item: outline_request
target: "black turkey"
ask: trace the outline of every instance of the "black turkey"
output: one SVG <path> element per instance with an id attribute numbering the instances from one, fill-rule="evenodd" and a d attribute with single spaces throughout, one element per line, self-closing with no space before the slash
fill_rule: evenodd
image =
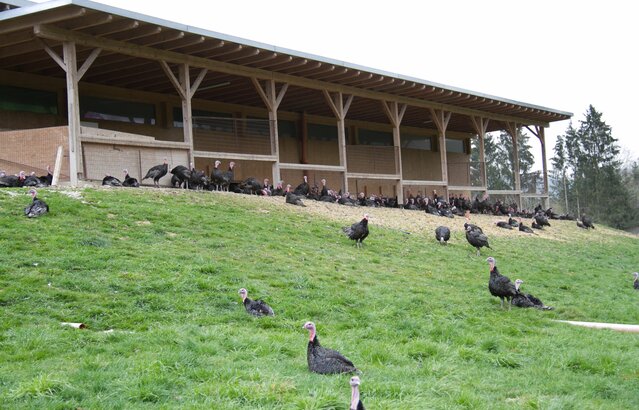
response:
<path id="1" fill-rule="evenodd" d="M 534 219 L 537 224 L 542 228 L 538 228 L 543 230 L 543 226 L 546 226 L 551 227 L 548 220 L 547 216 L 541 211 L 535 214 Z"/>
<path id="2" fill-rule="evenodd" d="M 517 293 L 512 299 L 511 303 L 515 306 L 525 308 L 533 307 L 542 310 L 553 310 L 554 308 L 550 306 L 546 306 L 541 300 L 534 296 L 530 294 L 524 294 L 520 289 L 521 285 L 524 281 L 520 279 L 516 279 L 515 286 Z"/>
<path id="3" fill-rule="evenodd" d="M 102 183 L 102 185 L 105 186 L 121 187 L 122 186 L 122 182 L 117 178 L 109 175 L 107 175 L 103 178 Z"/>
<path id="4" fill-rule="evenodd" d="M 321 181 L 322 187 L 319 196 L 320 194 L 320 197 L 328 196 L 329 194 L 329 190 L 326 185 L 326 179 L 321 179 Z"/>
<path id="5" fill-rule="evenodd" d="M 302 198 L 304 198 L 300 195 L 297 195 L 291 192 L 290 189 L 291 187 L 289 183 L 286 188 L 285 202 L 291 204 L 304 207 L 307 206 L 303 203 Z"/>
<path id="6" fill-rule="evenodd" d="M 360 398 L 359 390 L 360 380 L 358 376 L 353 376 L 350 380 L 350 384 L 352 392 L 351 393 L 351 400 L 349 410 L 366 410 Z"/>
<path id="7" fill-rule="evenodd" d="M 519 223 L 514 219 L 513 219 L 511 214 L 509 214 L 509 218 L 508 223 L 513 227 L 519 227 Z"/>
<path id="8" fill-rule="evenodd" d="M 635 290 L 639 290 L 639 272 L 634 272 L 633 275 L 634 277 L 633 286 Z"/>
<path id="9" fill-rule="evenodd" d="M 294 194 L 304 196 L 304 197 L 308 195 L 310 189 L 308 183 L 308 177 L 304 174 L 303 179 L 304 181 L 299 185 L 297 186 L 293 192 Z"/>
<path id="10" fill-rule="evenodd" d="M 43 176 L 40 176 L 40 180 L 44 182 L 45 186 L 49 186 L 52 185 L 53 179 L 53 175 L 52 173 L 49 165 L 46 166 L 47 171 L 47 175 Z"/>
<path id="11" fill-rule="evenodd" d="M 31 174 L 25 178 L 22 185 L 25 187 L 39 187 L 46 186 L 43 182 L 39 177 L 35 175 L 35 172 L 31 172 Z"/>
<path id="12" fill-rule="evenodd" d="M 7 187 L 22 187 L 25 179 L 26 179 L 24 171 L 20 171 L 18 175 L 5 175 L 0 178 L 0 188 Z"/>
<path id="13" fill-rule="evenodd" d="M 536 220 L 533 220 L 531 224 L 532 228 L 540 230 L 543 230 L 543 226 L 537 223 Z"/>
<path id="14" fill-rule="evenodd" d="M 309 330 L 309 340 L 307 348 L 307 357 L 308 367 L 311 372 L 322 374 L 335 374 L 356 372 L 357 370 L 352 362 L 337 351 L 322 347 L 316 334 L 316 328 L 314 322 L 306 322 L 302 328 Z"/>
<path id="15" fill-rule="evenodd" d="M 227 171 L 223 173 L 223 181 L 221 185 L 222 190 L 225 191 L 229 191 L 229 187 L 230 185 L 234 180 L 234 170 L 235 162 L 231 161 L 229 164 L 229 166 Z"/>
<path id="16" fill-rule="evenodd" d="M 468 224 L 466 227 L 466 238 L 469 243 L 470 244 L 477 249 L 477 256 L 480 256 L 480 248 L 485 247 L 492 249 L 489 244 L 487 236 L 479 230 L 473 229 L 472 225 Z"/>
<path id="17" fill-rule="evenodd" d="M 355 241 L 358 248 L 362 247 L 362 243 L 366 238 L 369 234 L 368 221 L 369 215 L 365 214 L 362 220 L 357 223 L 352 224 L 350 227 L 343 227 L 342 230 L 350 239 Z"/>
<path id="18" fill-rule="evenodd" d="M 530 227 L 526 226 L 520 219 L 519 224 L 519 231 L 526 233 L 533 234 L 535 234 L 533 230 Z"/>
<path id="19" fill-rule="evenodd" d="M 483 232 L 482 228 L 478 226 L 471 223 L 470 222 L 469 214 L 467 211 L 465 219 L 464 228 L 466 230 L 470 227 L 472 230 L 477 231 L 481 233 L 483 233 Z"/>
<path id="20" fill-rule="evenodd" d="M 254 177 L 247 177 L 244 181 L 240 182 L 239 186 L 243 193 L 248 194 L 257 194 L 263 189 L 263 185 Z"/>
<path id="21" fill-rule="evenodd" d="M 435 236 L 438 241 L 443 245 L 447 244 L 447 243 L 450 238 L 450 230 L 448 227 L 444 226 L 438 226 L 435 231 Z"/>
<path id="22" fill-rule="evenodd" d="M 245 288 L 241 288 L 238 293 L 241 295 L 243 302 L 245 308 L 248 313 L 255 316 L 274 316 L 274 312 L 272 308 L 262 300 L 253 300 L 247 297 L 248 292 Z"/>
<path id="23" fill-rule="evenodd" d="M 35 189 L 31 189 L 28 193 L 32 195 L 32 200 L 31 204 L 24 209 L 25 215 L 30 218 L 38 217 L 47 213 L 49 209 L 48 205 L 43 201 L 37 198 L 37 193 Z"/>
<path id="24" fill-rule="evenodd" d="M 213 186 L 213 190 L 219 191 L 222 190 L 222 186 L 224 183 L 224 172 L 218 168 L 221 164 L 221 161 L 217 160 L 215 162 L 213 171 L 212 171 L 210 179 L 211 179 L 211 183 Z"/>
<path id="25" fill-rule="evenodd" d="M 593 223 L 591 218 L 589 217 L 584 213 L 581 218 L 581 221 L 586 229 L 593 228 L 591 229 L 595 229 L 595 227 Z"/>
<path id="26" fill-rule="evenodd" d="M 489 263 L 490 269 L 489 287 L 490 294 L 501 299 L 501 307 L 503 310 L 505 298 L 508 303 L 508 308 L 510 311 L 511 299 L 518 293 L 515 286 L 508 277 L 500 274 L 497 268 L 493 257 L 489 257 L 485 260 Z"/>
<path id="27" fill-rule="evenodd" d="M 139 187 L 139 183 L 137 179 L 130 176 L 127 169 L 124 169 L 123 171 L 125 175 L 122 184 L 122 186 L 127 187 Z"/>
<path id="28" fill-rule="evenodd" d="M 153 179 L 154 185 L 155 187 L 159 187 L 159 180 L 163 177 L 168 173 L 168 165 L 167 160 L 165 157 L 163 164 L 158 165 L 154 166 L 148 170 L 146 176 L 142 178 L 142 181 L 149 178 Z"/>
<path id="29" fill-rule="evenodd" d="M 177 187 L 181 187 L 185 189 L 189 188 L 191 175 L 191 170 L 185 166 L 179 164 L 170 171 L 173 175 L 172 180 L 172 185 Z"/>
<path id="30" fill-rule="evenodd" d="M 509 222 L 503 221 L 500 221 L 496 222 L 496 225 L 501 228 L 511 230 L 513 229 L 513 226 L 508 223 Z"/>
<path id="31" fill-rule="evenodd" d="M 589 229 L 580 221 L 576 221 L 577 228 L 578 227 L 584 229 Z"/>

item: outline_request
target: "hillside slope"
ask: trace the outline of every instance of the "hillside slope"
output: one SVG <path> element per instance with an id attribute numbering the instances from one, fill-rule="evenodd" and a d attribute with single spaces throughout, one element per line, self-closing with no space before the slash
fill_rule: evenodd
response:
<path id="1" fill-rule="evenodd" d="M 326 376 L 308 373 L 306 362 L 307 333 L 301 326 L 308 320 L 315 321 L 322 344 L 341 351 L 362 371 L 360 391 L 367 408 L 385 409 L 482 408 L 631 408 L 636 405 L 639 382 L 638 335 L 571 327 L 551 319 L 636 323 L 639 316 L 639 293 L 632 289 L 630 273 L 639 269 L 639 239 L 599 225 L 595 231 L 579 230 L 573 222 L 551 221 L 552 227 L 534 237 L 493 227 L 496 217 L 472 216 L 488 234 L 493 251 L 484 250 L 479 258 L 465 240 L 462 218 L 444 219 L 413 211 L 346 207 L 307 201 L 306 209 L 287 205 L 282 198 L 259 198 L 233 194 L 169 190 L 86 189 L 78 191 L 42 190 L 38 195 L 52 206 L 50 214 L 38 219 L 26 219 L 21 211 L 30 199 L 23 190 L 0 190 L 0 310 L 0 408 L 89 408 L 344 409 L 350 400 L 349 375 Z M 557 309 L 549 312 L 516 309 L 501 311 L 498 300 L 488 293 L 487 255 L 494 256 L 502 273 L 525 280 L 524 289 Z M 252 298 L 263 298 L 275 309 L 275 317 L 255 318 L 246 315 L 237 292 L 244 286 Z M 341 232 L 341 227 L 357 221 L 369 212 L 371 234 L 360 251 Z M 438 224 L 450 225 L 453 234 L 449 246 L 439 246 L 432 233 Z M 59 325 L 63 322 L 84 322 L 88 328 L 81 330 Z"/>

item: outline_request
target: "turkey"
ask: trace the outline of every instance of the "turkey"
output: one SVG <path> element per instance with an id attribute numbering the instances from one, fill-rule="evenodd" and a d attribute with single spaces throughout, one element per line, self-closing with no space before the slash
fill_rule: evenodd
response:
<path id="1" fill-rule="evenodd" d="M 170 171 L 173 175 L 172 180 L 172 185 L 186 189 L 189 187 L 191 175 L 191 171 L 187 167 L 182 165 L 178 165 Z"/>
<path id="2" fill-rule="evenodd" d="M 309 330 L 309 340 L 307 348 L 307 357 L 308 367 L 311 372 L 322 374 L 332 374 L 357 372 L 357 370 L 352 362 L 337 351 L 321 346 L 316 333 L 316 328 L 314 322 L 306 322 L 302 328 Z"/>
<path id="3" fill-rule="evenodd" d="M 239 186 L 243 193 L 248 194 L 257 194 L 263 189 L 263 185 L 254 177 L 249 177 L 241 182 Z"/>
<path id="4" fill-rule="evenodd" d="M 360 380 L 358 376 L 354 376 L 350 379 L 351 391 L 352 389 L 351 397 L 351 401 L 350 405 L 349 410 L 366 410 L 360 398 L 359 390 Z"/>
<path id="5" fill-rule="evenodd" d="M 24 179 L 23 184 L 24 187 L 38 187 L 47 186 L 43 182 L 39 177 L 35 175 L 35 172 L 31 172 L 31 174 Z"/>
<path id="6" fill-rule="evenodd" d="M 515 286 L 517 293 L 512 299 L 511 303 L 515 306 L 524 308 L 533 307 L 542 310 L 552 310 L 555 308 L 548 306 L 544 305 L 542 301 L 534 296 L 530 294 L 525 294 L 520 291 L 520 286 L 524 281 L 520 279 L 516 279 Z"/>
<path id="7" fill-rule="evenodd" d="M 303 203 L 302 199 L 302 196 L 294 194 L 295 193 L 289 192 L 291 187 L 289 183 L 286 188 L 286 198 L 285 202 L 291 204 L 300 206 L 304 207 L 307 206 Z"/>
<path id="8" fill-rule="evenodd" d="M 578 227 L 584 229 L 589 229 L 580 221 L 576 221 L 577 228 Z"/>
<path id="9" fill-rule="evenodd" d="M 319 196 L 320 194 L 320 197 L 328 196 L 329 194 L 329 190 L 326 185 L 326 179 L 321 179 L 321 181 L 322 187 Z"/>
<path id="10" fill-rule="evenodd" d="M 472 230 L 477 231 L 481 233 L 483 233 L 483 229 L 478 226 L 470 223 L 470 219 L 469 214 L 467 211 L 465 218 L 466 220 L 464 224 L 464 229 L 466 230 L 470 227 Z"/>
<path id="11" fill-rule="evenodd" d="M 32 203 L 24 209 L 25 215 L 30 218 L 38 217 L 48 212 L 49 208 L 47 204 L 43 201 L 37 198 L 37 192 L 35 189 L 31 189 L 28 193 L 32 195 Z"/>
<path id="12" fill-rule="evenodd" d="M 635 290 L 639 290 L 639 272 L 635 272 L 633 273 L 634 279 L 633 286 Z"/>
<path id="13" fill-rule="evenodd" d="M 306 196 L 308 195 L 310 189 L 308 183 L 308 178 L 305 174 L 303 177 L 304 181 L 299 185 L 296 187 L 293 193 L 297 195 Z"/>
<path id="14" fill-rule="evenodd" d="M 244 306 L 247 312 L 252 315 L 257 316 L 274 316 L 274 312 L 272 308 L 262 300 L 253 300 L 247 297 L 248 292 L 245 288 L 241 288 L 238 292 L 242 298 Z"/>
<path id="15" fill-rule="evenodd" d="M 225 191 L 229 191 L 229 187 L 230 185 L 234 180 L 234 170 L 235 162 L 231 161 L 229 164 L 228 170 L 227 171 L 223 173 L 223 181 L 221 185 L 222 190 Z"/>
<path id="16" fill-rule="evenodd" d="M 538 229 L 543 229 L 543 226 L 546 226 L 551 227 L 545 214 L 541 211 L 535 214 L 534 218 L 536 222 L 541 228 Z"/>
<path id="17" fill-rule="evenodd" d="M 495 223 L 498 227 L 510 230 L 514 229 L 513 228 L 513 226 L 508 223 L 509 222 L 503 221 L 499 221 Z"/>
<path id="18" fill-rule="evenodd" d="M 593 228 L 591 229 L 595 229 L 595 227 L 593 223 L 591 218 L 589 217 L 584 213 L 583 215 L 582 213 L 581 221 L 586 229 Z"/>
<path id="19" fill-rule="evenodd" d="M 142 178 L 142 181 L 149 178 L 153 179 L 154 185 L 155 187 L 159 187 L 159 180 L 163 177 L 168 173 L 168 165 L 167 160 L 165 157 L 163 164 L 154 166 L 148 170 L 146 176 Z"/>
<path id="20" fill-rule="evenodd" d="M 20 171 L 18 175 L 5 175 L 0 178 L 0 188 L 5 187 L 22 187 L 25 179 L 26 179 L 24 171 Z"/>
<path id="21" fill-rule="evenodd" d="M 520 218 L 519 225 L 519 231 L 526 233 L 533 234 L 535 234 L 533 230 L 529 227 L 524 225 Z"/>
<path id="22" fill-rule="evenodd" d="M 513 227 L 519 227 L 519 223 L 514 219 L 513 219 L 511 214 L 509 214 L 509 217 L 508 224 L 512 226 Z"/>
<path id="23" fill-rule="evenodd" d="M 537 223 L 536 220 L 533 220 L 531 224 L 532 228 L 540 230 L 543 230 L 543 226 Z"/>
<path id="24" fill-rule="evenodd" d="M 469 224 L 466 228 L 466 238 L 469 243 L 470 244 L 477 249 L 477 256 L 480 256 L 480 248 L 485 247 L 492 249 L 489 244 L 487 236 L 479 230 L 473 229 L 472 225 Z"/>
<path id="25" fill-rule="evenodd" d="M 435 235 L 436 239 L 440 242 L 441 245 L 446 245 L 448 241 L 450 238 L 450 230 L 448 227 L 444 226 L 438 226 L 435 231 Z"/>
<path id="26" fill-rule="evenodd" d="M 350 227 L 343 227 L 342 229 L 345 234 L 352 240 L 356 241 L 356 247 L 360 248 L 364 239 L 369 235 L 368 222 L 369 214 L 365 214 L 363 218 L 360 222 L 352 224 Z"/>
<path id="27" fill-rule="evenodd" d="M 122 181 L 122 186 L 127 187 L 139 187 L 139 183 L 137 179 L 130 176 L 127 169 L 124 169 L 123 172 L 125 174 L 124 179 L 123 183 Z"/>
<path id="28" fill-rule="evenodd" d="M 485 260 L 489 263 L 490 269 L 489 290 L 492 295 L 501 299 L 501 307 L 503 310 L 504 300 L 505 298 L 508 303 L 508 308 L 510 311 L 511 299 L 518 293 L 516 288 L 509 278 L 500 274 L 495 264 L 495 260 L 493 257 L 489 257 Z"/>
<path id="29" fill-rule="evenodd" d="M 211 184 L 213 185 L 213 189 L 217 191 L 221 190 L 224 182 L 224 172 L 218 168 L 221 164 L 221 161 L 217 160 L 215 162 L 213 171 L 212 171 L 210 179 L 211 179 Z"/>
<path id="30" fill-rule="evenodd" d="M 45 176 L 40 176 L 40 180 L 44 182 L 45 186 L 49 186 L 52 185 L 53 179 L 53 175 L 51 171 L 51 169 L 49 165 L 46 166 L 47 171 L 47 175 Z"/>
<path id="31" fill-rule="evenodd" d="M 109 175 L 107 175 L 103 178 L 102 183 L 102 185 L 105 186 L 121 187 L 122 186 L 122 182 L 117 178 Z"/>
<path id="32" fill-rule="evenodd" d="M 193 163 L 190 163 L 190 170 L 189 181 L 188 181 L 190 189 L 200 190 L 207 189 L 210 185 L 210 181 L 208 177 L 204 171 L 200 171 L 195 168 Z"/>

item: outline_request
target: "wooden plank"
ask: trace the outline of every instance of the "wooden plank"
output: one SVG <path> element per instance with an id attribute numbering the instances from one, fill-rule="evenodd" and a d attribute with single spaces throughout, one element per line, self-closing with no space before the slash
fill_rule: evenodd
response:
<path id="1" fill-rule="evenodd" d="M 75 10 L 69 10 L 66 6 L 59 9 L 50 11 L 43 15 L 39 13 L 31 14 L 11 19 L 10 24 L 0 28 L 0 35 L 21 30 L 26 28 L 30 28 L 37 24 L 48 24 L 83 16 L 88 12 L 85 8 L 79 8 Z"/>
<path id="2" fill-rule="evenodd" d="M 221 62 L 210 59 L 186 55 L 174 52 L 155 49 L 150 47 L 137 45 L 124 42 L 101 38 L 95 38 L 86 34 L 68 31 L 44 24 L 35 24 L 34 29 L 34 34 L 39 37 L 60 41 L 74 41 L 78 44 L 89 47 L 97 47 L 114 52 L 147 59 L 164 61 L 177 64 L 187 63 L 192 66 L 228 74 L 265 79 L 269 79 L 297 86 L 318 90 L 326 89 L 330 91 L 379 100 L 389 100 L 389 94 L 348 86 L 329 83 L 261 69 Z M 457 114 L 482 116 L 499 121 L 512 121 L 548 127 L 550 123 L 543 121 L 536 121 L 509 115 L 504 115 L 429 101 L 417 98 L 402 97 L 393 95 L 393 100 L 412 106 L 438 109 Z"/>
<path id="3" fill-rule="evenodd" d="M 52 49 L 51 49 L 42 39 L 38 38 L 36 39 L 39 44 L 52 59 L 66 72 L 67 68 L 66 64 L 60 56 Z"/>
<path id="4" fill-rule="evenodd" d="M 567 320 L 554 320 L 554 321 L 563 323 L 567 323 L 572 325 L 590 328 L 601 329 L 606 329 L 624 332 L 639 333 L 639 325 L 627 324 L 604 323 L 598 322 L 569 321 Z"/>
<path id="5" fill-rule="evenodd" d="M 78 170 L 82 170 L 82 163 L 81 156 L 79 152 L 80 146 L 79 136 L 80 132 L 80 113 L 77 71 L 76 46 L 74 42 L 63 42 L 64 65 L 66 66 L 66 80 L 67 102 L 69 150 L 69 166 L 70 182 L 72 186 L 78 185 Z"/>
<path id="6" fill-rule="evenodd" d="M 403 181 L 404 185 L 429 185 L 442 186 L 446 186 L 446 184 L 444 181 L 434 180 L 405 180 Z"/>
<path id="7" fill-rule="evenodd" d="M 343 172 L 345 171 L 344 167 L 340 166 L 336 166 L 316 164 L 307 164 L 285 163 L 280 163 L 280 169 L 299 170 L 311 170 L 333 172 Z"/>
<path id="8" fill-rule="evenodd" d="M 391 180 L 400 181 L 400 175 L 394 174 L 379 174 L 357 173 L 353 173 L 347 172 L 347 178 L 364 179 L 374 179 L 387 180 Z"/>
<path id="9" fill-rule="evenodd" d="M 184 99 L 187 97 L 186 92 L 183 87 L 175 76 L 171 69 L 165 61 L 161 60 L 159 62 L 163 70 L 178 93 L 181 98 Z"/>
<path id="10" fill-rule="evenodd" d="M 270 155 L 263 155 L 245 154 L 222 152 L 200 151 L 193 151 L 194 157 L 204 158 L 221 159 L 232 159 L 241 160 L 256 161 L 273 162 L 277 161 L 277 157 Z"/>
<path id="11" fill-rule="evenodd" d="M 56 158 L 54 166 L 54 170 L 51 185 L 53 186 L 57 186 L 58 184 L 60 174 L 62 165 L 63 152 L 64 152 L 63 146 L 59 145 L 57 149 Z"/>

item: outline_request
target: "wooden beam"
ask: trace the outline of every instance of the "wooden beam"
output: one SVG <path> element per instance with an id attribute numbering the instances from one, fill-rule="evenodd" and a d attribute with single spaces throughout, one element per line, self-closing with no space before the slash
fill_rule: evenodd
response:
<path id="1" fill-rule="evenodd" d="M 364 179 L 372 179 L 391 180 L 398 181 L 400 180 L 400 176 L 396 174 L 381 174 L 355 173 L 347 172 L 347 178 Z"/>
<path id="2" fill-rule="evenodd" d="M 159 62 L 163 70 L 167 76 L 177 92 L 182 99 L 186 99 L 188 97 L 186 91 L 184 90 L 182 85 L 176 77 L 173 72 L 169 66 L 166 62 L 161 60 Z"/>
<path id="3" fill-rule="evenodd" d="M 438 143 L 440 155 L 440 160 L 442 180 L 448 184 L 447 154 L 446 143 L 446 131 L 452 113 L 441 110 L 434 109 L 430 109 L 431 117 L 438 130 L 439 138 L 439 143 Z"/>
<path id="4" fill-rule="evenodd" d="M 78 171 L 82 169 L 81 146 L 79 138 L 80 132 L 80 117 L 76 52 L 76 45 L 72 42 L 63 42 L 64 65 L 66 68 L 66 81 L 67 101 L 69 152 L 69 159 L 70 181 L 71 185 L 78 185 Z"/>
<path id="5" fill-rule="evenodd" d="M 66 8 L 61 8 L 59 9 L 50 11 L 43 15 L 39 13 L 30 14 L 14 18 L 11 20 L 11 24 L 0 28 L 0 35 L 21 30 L 23 29 L 30 28 L 37 24 L 47 24 L 79 17 L 84 16 L 88 11 L 84 8 L 79 8 L 75 10 L 70 10 Z"/>
<path id="6" fill-rule="evenodd" d="M 179 64 L 186 63 L 193 67 L 206 68 L 212 71 L 228 74 L 265 79 L 271 79 L 275 81 L 312 89 L 324 90 L 379 100 L 388 100 L 388 94 L 357 88 L 303 78 L 287 74 L 250 67 L 231 64 L 204 58 L 177 53 L 103 38 L 97 38 L 81 33 L 68 31 L 44 24 L 36 24 L 34 28 L 34 34 L 39 37 L 60 41 L 74 41 L 80 45 L 88 47 L 96 47 L 115 52 L 132 56 L 154 60 L 163 60 L 169 63 Z M 398 96 L 392 96 L 395 101 L 417 107 L 438 109 L 459 114 L 481 116 L 500 121 L 512 121 L 548 127 L 549 123 L 544 121 L 536 121 L 481 111 L 414 98 Z"/>
<path id="7" fill-rule="evenodd" d="M 202 69 L 199 73 L 192 85 L 190 90 L 189 95 L 192 98 L 195 93 L 201 84 L 204 78 L 208 71 L 207 69 Z"/>
<path id="8" fill-rule="evenodd" d="M 41 39 L 37 38 L 36 40 L 49 56 L 66 72 L 67 71 L 67 67 L 63 59 Z"/>
<path id="9" fill-rule="evenodd" d="M 336 166 L 313 164 L 308 164 L 286 163 L 280 163 L 280 169 L 301 170 L 310 170 L 332 172 L 343 172 L 345 171 L 344 167 L 340 166 Z"/>
<path id="10" fill-rule="evenodd" d="M 202 151 L 193 151 L 194 157 L 202 158 L 229 159 L 253 161 L 274 162 L 278 161 L 276 157 L 271 155 L 265 155 L 245 154 L 224 152 Z"/>
<path id="11" fill-rule="evenodd" d="M 86 72 L 97 58 L 102 50 L 99 48 L 95 48 L 97 49 L 94 49 L 78 71 L 78 81 L 80 81 Z"/>

